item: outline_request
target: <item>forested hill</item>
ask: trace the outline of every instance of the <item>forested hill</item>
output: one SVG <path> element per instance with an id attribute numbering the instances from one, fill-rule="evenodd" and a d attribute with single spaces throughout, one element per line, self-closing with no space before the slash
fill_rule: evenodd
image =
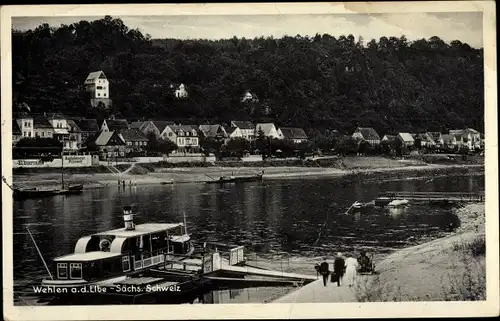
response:
<path id="1" fill-rule="evenodd" d="M 436 37 L 410 42 L 404 37 L 385 37 L 365 42 L 352 36 L 326 35 L 284 37 L 280 39 L 267 38 L 245 39 L 235 38 L 217 41 L 199 40 L 154 40 L 138 31 L 127 28 L 121 20 L 106 17 L 92 22 L 84 21 L 54 29 L 45 24 L 27 32 L 13 31 L 13 75 L 14 107 L 26 102 L 33 112 L 57 111 L 72 115 L 96 116 L 90 107 L 82 85 L 90 71 L 103 70 L 110 82 L 110 96 L 113 100 L 113 112 L 128 118 L 190 118 L 199 122 L 238 119 L 260 120 L 271 119 L 279 125 L 300 126 L 306 128 L 330 128 L 349 132 L 357 126 L 371 126 L 383 133 L 393 131 L 442 130 L 467 126 L 483 131 L 483 51 L 455 40 L 449 44 Z M 185 84 L 190 97 L 185 100 L 176 100 L 173 95 L 172 85 Z M 246 89 L 258 96 L 259 102 L 242 103 L 241 98 Z"/>

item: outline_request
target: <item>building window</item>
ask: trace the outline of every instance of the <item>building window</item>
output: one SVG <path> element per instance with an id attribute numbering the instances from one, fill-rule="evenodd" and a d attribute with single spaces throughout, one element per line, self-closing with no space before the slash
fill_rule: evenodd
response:
<path id="1" fill-rule="evenodd" d="M 67 273 L 67 263 L 57 263 L 57 278 L 60 279 L 66 279 L 68 278 Z"/>
<path id="2" fill-rule="evenodd" d="M 28 132 L 28 137 L 31 137 L 31 132 Z"/>
<path id="3" fill-rule="evenodd" d="M 97 96 L 100 97 L 100 93 L 97 93 Z"/>
<path id="4" fill-rule="evenodd" d="M 45 132 L 42 132 L 41 135 L 43 138 L 45 136 Z"/>
<path id="5" fill-rule="evenodd" d="M 73 279 L 82 279 L 82 264 L 80 263 L 70 263 L 70 278 Z"/>
<path id="6" fill-rule="evenodd" d="M 125 272 L 130 271 L 131 267 L 130 264 L 130 260 L 128 256 L 124 256 L 123 258 L 122 256 L 122 264 L 123 272 Z"/>
<path id="7" fill-rule="evenodd" d="M 170 137 L 172 137 L 172 132 L 169 132 L 168 135 Z"/>
<path id="8" fill-rule="evenodd" d="M 97 87 L 98 90 L 102 90 L 104 88 L 101 86 L 97 86 Z"/>

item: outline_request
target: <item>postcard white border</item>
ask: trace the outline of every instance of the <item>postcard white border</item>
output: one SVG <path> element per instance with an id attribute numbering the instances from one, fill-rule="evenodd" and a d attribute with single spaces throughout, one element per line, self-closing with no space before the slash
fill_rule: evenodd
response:
<path id="1" fill-rule="evenodd" d="M 11 17 L 46 16 L 150 16 L 173 15 L 242 15 L 283 14 L 345 14 L 368 13 L 459 12 L 483 12 L 484 70 L 485 90 L 486 182 L 487 302 L 419 302 L 397 303 L 255 304 L 177 305 L 162 306 L 158 305 L 136 306 L 113 306 L 21 307 L 13 306 L 13 292 L 12 237 L 12 196 L 9 188 L 2 188 L 3 238 L 4 315 L 7 320 L 66 320 L 87 319 L 120 320 L 143 319 L 200 319 L 322 318 L 439 317 L 496 316 L 499 312 L 499 294 L 498 185 L 497 128 L 497 101 L 495 5 L 493 1 L 429 1 L 425 2 L 349 3 L 319 3 L 197 4 L 168 5 L 164 4 L 102 5 L 18 6 L 5 6 L 1 8 L 1 59 L 2 81 L 1 95 L 2 111 L 2 175 L 12 185 L 11 140 L 12 94 Z"/>

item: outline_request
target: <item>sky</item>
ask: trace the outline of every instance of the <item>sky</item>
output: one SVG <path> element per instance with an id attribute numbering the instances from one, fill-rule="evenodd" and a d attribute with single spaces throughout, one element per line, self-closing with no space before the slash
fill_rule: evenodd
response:
<path id="1" fill-rule="evenodd" d="M 336 37 L 351 34 L 357 39 L 360 35 L 365 42 L 382 37 L 398 37 L 405 35 L 409 41 L 436 36 L 447 42 L 458 40 L 476 48 L 483 47 L 482 12 L 442 12 L 436 13 L 418 12 L 413 13 L 351 14 L 321 14 L 243 15 L 186 15 L 164 16 L 112 16 L 120 19 L 131 29 L 138 29 L 144 34 L 149 34 L 153 38 L 200 39 L 219 39 L 237 37 L 253 38 L 262 36 L 279 38 L 285 35 L 294 36 L 298 34 L 302 36 L 313 36 L 317 33 L 322 34 L 326 33 Z M 12 17 L 13 28 L 19 30 L 33 29 L 43 23 L 56 27 L 62 24 L 69 24 L 83 20 L 91 21 L 103 18 L 103 16 L 59 17 Z"/>

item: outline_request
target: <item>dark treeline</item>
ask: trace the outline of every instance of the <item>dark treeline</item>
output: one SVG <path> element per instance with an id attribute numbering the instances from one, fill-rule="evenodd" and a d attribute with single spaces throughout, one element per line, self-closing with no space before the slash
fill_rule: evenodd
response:
<path id="1" fill-rule="evenodd" d="M 90 71 L 103 70 L 110 81 L 110 96 L 114 102 L 111 112 L 119 117 L 134 118 L 196 119 L 196 122 L 244 119 L 256 121 L 271 120 L 280 125 L 322 129 L 327 128 L 350 132 L 357 126 L 373 127 L 380 133 L 423 130 L 436 131 L 467 126 L 483 131 L 483 51 L 456 40 L 448 44 L 436 37 L 410 42 L 404 37 L 385 37 L 365 43 L 351 35 L 335 37 L 327 34 L 310 37 L 257 38 L 253 39 L 235 38 L 215 41 L 201 40 L 153 40 L 139 31 L 127 28 L 121 20 L 108 17 L 91 22 L 85 21 L 52 29 L 46 24 L 25 32 L 13 31 L 13 81 L 14 107 L 28 104 L 33 112 L 56 111 L 72 115 L 96 117 L 96 110 L 89 107 L 88 97 L 83 89 L 83 82 Z M 172 85 L 185 84 L 189 94 L 189 99 L 177 100 L 173 97 Z M 245 89 L 259 96 L 259 102 L 244 103 L 240 101 Z"/>

